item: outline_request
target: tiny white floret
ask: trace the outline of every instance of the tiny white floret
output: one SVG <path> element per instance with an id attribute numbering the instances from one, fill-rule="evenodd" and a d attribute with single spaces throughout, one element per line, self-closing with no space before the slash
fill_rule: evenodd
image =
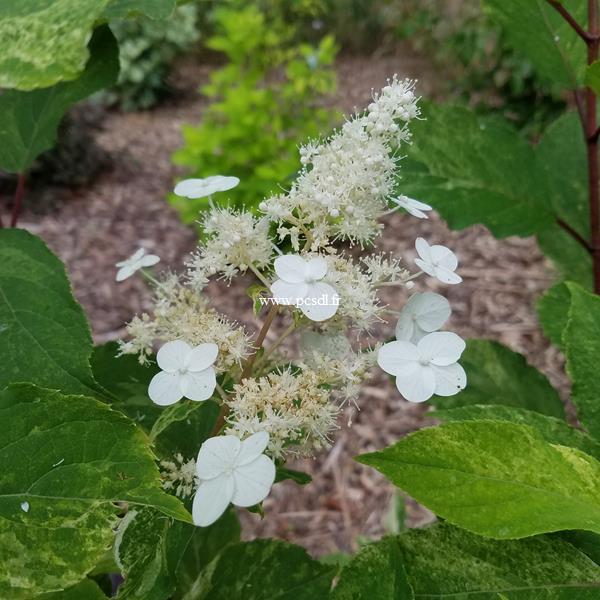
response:
<path id="1" fill-rule="evenodd" d="M 417 403 L 428 400 L 432 395 L 449 396 L 456 394 L 466 387 L 466 373 L 458 361 L 465 347 L 465 342 L 456 334 L 449 332 L 435 332 L 425 336 L 416 344 L 405 341 L 396 341 L 385 344 L 379 349 L 377 362 L 384 371 L 396 377 L 396 385 L 399 391 L 406 400 Z"/>
<path id="2" fill-rule="evenodd" d="M 200 401 L 210 399 L 216 387 L 216 375 L 213 366 L 218 354 L 218 346 L 213 343 L 206 343 L 193 347 L 181 339 L 165 343 L 157 352 L 157 363 L 162 370 L 151 379 L 148 391 L 149 396 L 154 403 L 163 406 L 167 406 L 175 403 L 184 397 L 191 400 Z"/>
<path id="3" fill-rule="evenodd" d="M 23 501 L 20 505 L 22 511 L 26 513 L 29 512 L 30 506 L 29 502 L 27 501 Z"/>
<path id="4" fill-rule="evenodd" d="M 436 331 L 446 322 L 451 313 L 450 305 L 447 299 L 438 294 L 430 292 L 413 294 L 402 310 L 395 329 L 396 339 L 400 341 L 408 341 L 416 344 L 422 338 L 429 333 Z"/>
<path id="5" fill-rule="evenodd" d="M 330 285 L 321 280 L 326 276 L 328 268 L 326 260 L 321 257 L 305 259 L 299 255 L 285 255 L 277 258 L 274 262 L 275 272 L 279 278 L 271 286 L 271 292 L 278 303 L 284 305 L 294 305 L 302 311 L 305 316 L 314 321 L 324 321 L 334 316 L 338 309 L 340 299 L 335 289 Z"/>
<path id="6" fill-rule="evenodd" d="M 216 175 L 205 178 L 193 178 L 184 180 L 177 183 L 174 189 L 174 193 L 179 196 L 192 199 L 196 199 L 208 196 L 218 192 L 227 191 L 236 187 L 240 182 L 239 177 Z"/>
<path id="7" fill-rule="evenodd" d="M 463 280 L 455 271 L 458 265 L 458 261 L 456 256 L 451 250 L 444 246 L 440 245 L 436 245 L 430 246 L 426 240 L 420 237 L 416 239 L 415 245 L 419 258 L 415 258 L 415 262 L 422 271 L 444 283 L 449 284 L 457 284 Z"/>
<path id="8" fill-rule="evenodd" d="M 196 472 L 200 483 L 193 502 L 192 513 L 194 523 L 199 526 L 207 526 L 215 522 L 224 512 L 230 503 L 242 507 L 250 507 L 263 501 L 269 493 L 275 479 L 276 469 L 273 460 L 263 453 L 269 442 L 269 434 L 263 430 L 243 440 L 231 435 L 212 437 L 204 442 L 199 452 L 196 463 Z"/>
<path id="9" fill-rule="evenodd" d="M 119 267 L 116 277 L 116 281 L 120 282 L 128 278 L 141 269 L 145 267 L 149 267 L 156 264 L 161 260 L 158 256 L 151 254 L 146 254 L 145 248 L 139 248 L 132 256 L 125 260 L 118 263 L 114 266 Z"/>
<path id="10" fill-rule="evenodd" d="M 428 217 L 425 213 L 425 211 L 429 211 L 433 209 L 430 205 L 408 197 L 402 194 L 398 197 L 391 200 L 400 207 L 404 208 L 411 215 L 421 219 L 428 219 Z"/>

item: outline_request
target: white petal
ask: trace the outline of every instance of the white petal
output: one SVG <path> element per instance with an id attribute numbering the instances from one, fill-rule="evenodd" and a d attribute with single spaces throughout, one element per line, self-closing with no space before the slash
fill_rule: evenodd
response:
<path id="1" fill-rule="evenodd" d="M 145 254 L 146 250 L 142 247 L 137 250 L 128 260 L 132 263 L 139 261 Z"/>
<path id="2" fill-rule="evenodd" d="M 307 262 L 299 255 L 294 255 L 291 254 L 287 255 L 279 256 L 274 262 L 275 271 L 278 277 L 283 280 L 290 283 L 304 283 L 307 278 Z"/>
<path id="3" fill-rule="evenodd" d="M 272 460 L 264 455 L 260 455 L 257 459 L 245 465 L 236 468 L 233 474 L 235 484 L 233 497 L 231 501 L 234 505 L 242 507 L 247 507 L 255 505 L 265 499 L 269 493 L 275 479 L 276 469 Z"/>
<path id="4" fill-rule="evenodd" d="M 191 349 L 185 359 L 184 366 L 188 368 L 191 371 L 202 371 L 213 365 L 217 357 L 219 348 L 217 344 L 211 343 L 203 343 Z"/>
<path id="5" fill-rule="evenodd" d="M 437 277 L 436 269 L 431 263 L 421 259 L 415 257 L 414 261 L 417 266 L 424 272 L 429 275 L 433 277 Z"/>
<path id="6" fill-rule="evenodd" d="M 322 282 L 317 282 L 308 286 L 308 290 L 305 297 L 299 306 L 304 315 L 311 320 L 318 322 L 324 321 L 334 316 L 338 309 L 340 299 L 335 289 L 329 284 Z"/>
<path id="7" fill-rule="evenodd" d="M 425 367 L 421 366 L 416 372 L 409 376 L 396 378 L 396 386 L 404 398 L 410 402 L 418 403 L 428 400 L 434 394 L 436 386 L 436 380 L 435 375 L 431 367 Z"/>
<path id="8" fill-rule="evenodd" d="M 415 321 L 412 314 L 406 313 L 405 314 L 404 309 L 398 320 L 395 330 L 395 335 L 397 340 L 410 342 L 413 336 L 415 327 Z"/>
<path id="9" fill-rule="evenodd" d="M 305 297 L 308 291 L 308 284 L 304 283 L 290 283 L 279 279 L 271 284 L 271 292 L 278 304 L 285 305 L 296 305 Z"/>
<path id="10" fill-rule="evenodd" d="M 222 436 L 211 437 L 203 443 L 198 454 L 196 465 L 196 472 L 199 478 L 203 480 L 214 478 L 235 465 L 241 448 L 241 441 L 235 436 L 228 435 Z"/>
<path id="11" fill-rule="evenodd" d="M 186 365 L 186 357 L 191 352 L 192 348 L 189 344 L 182 340 L 173 340 L 162 345 L 157 354 L 157 362 L 159 367 L 163 370 L 169 372 L 174 372 Z"/>
<path id="12" fill-rule="evenodd" d="M 428 360 L 433 364 L 439 366 L 446 366 L 458 361 L 465 348 L 465 343 L 457 334 L 450 332 L 435 332 L 427 335 L 418 342 L 417 347 L 420 357 Z"/>
<path id="13" fill-rule="evenodd" d="M 143 257 L 138 261 L 138 263 L 140 267 L 147 267 L 152 266 L 160 262 L 160 258 L 159 256 L 150 254 Z"/>
<path id="14" fill-rule="evenodd" d="M 444 246 L 440 245 L 435 245 L 430 248 L 432 261 L 438 266 L 453 271 L 457 268 L 458 260 L 455 254 L 451 250 Z"/>
<path id="15" fill-rule="evenodd" d="M 224 513 L 232 499 L 234 490 L 234 481 L 232 476 L 223 474 L 218 477 L 209 480 L 201 481 L 200 485 L 194 497 L 192 509 L 192 515 L 194 523 L 198 526 L 208 526 L 215 522 Z"/>
<path id="16" fill-rule="evenodd" d="M 180 385 L 180 378 L 179 373 L 170 373 L 162 371 L 154 376 L 149 384 L 148 395 L 153 402 L 161 406 L 167 406 L 175 403 L 180 400 L 183 396 Z"/>
<path id="17" fill-rule="evenodd" d="M 417 363 L 418 355 L 417 347 L 412 343 L 404 341 L 394 341 L 383 345 L 378 351 L 377 362 L 380 367 L 386 372 L 392 375 L 396 375 L 401 369 L 405 369 L 408 363 Z"/>
<path id="18" fill-rule="evenodd" d="M 430 246 L 424 238 L 418 237 L 415 242 L 415 248 L 421 259 L 431 263 L 431 257 Z"/>
<path id="19" fill-rule="evenodd" d="M 181 391 L 184 397 L 196 401 L 203 401 L 208 399 L 212 396 L 216 386 L 216 376 L 213 367 L 209 367 L 202 371 L 189 371 L 181 375 L 180 382 Z"/>
<path id="20" fill-rule="evenodd" d="M 439 266 L 434 268 L 434 274 L 433 276 L 443 283 L 450 284 L 457 284 L 462 282 L 462 278 L 458 275 L 452 271 Z"/>
<path id="21" fill-rule="evenodd" d="M 428 292 L 413 295 L 409 300 L 406 307 L 410 305 L 416 316 L 416 320 L 420 328 L 428 332 L 432 332 L 437 330 L 444 324 L 451 314 L 451 309 L 448 300 L 439 294 Z"/>
<path id="22" fill-rule="evenodd" d="M 116 282 L 120 282 L 128 278 L 134 274 L 138 269 L 128 264 L 126 264 L 120 268 L 117 273 L 116 278 Z"/>
<path id="23" fill-rule="evenodd" d="M 454 364 L 446 366 L 430 366 L 434 372 L 436 381 L 435 394 L 442 396 L 449 396 L 457 394 L 466 387 L 467 379 L 466 374 L 462 366 L 455 362 Z"/>
<path id="24" fill-rule="evenodd" d="M 253 461 L 264 452 L 269 442 L 269 434 L 265 431 L 259 431 L 242 441 L 240 452 L 238 456 L 237 464 L 241 466 Z"/>
<path id="25" fill-rule="evenodd" d="M 403 196 L 407 201 L 408 204 L 413 207 L 420 210 L 424 211 L 428 211 L 432 210 L 432 206 L 418 200 L 404 196 Z"/>
<path id="26" fill-rule="evenodd" d="M 310 259 L 307 263 L 306 268 L 307 277 L 313 281 L 317 281 L 323 278 L 327 273 L 328 268 L 327 263 L 325 259 L 320 257 Z"/>
<path id="27" fill-rule="evenodd" d="M 240 183 L 238 177 L 229 177 L 218 175 L 209 177 L 203 179 L 199 178 L 193 178 L 184 180 L 180 182 L 175 186 L 174 191 L 176 195 L 193 199 L 201 198 L 221 191 L 226 191 L 235 187 Z"/>

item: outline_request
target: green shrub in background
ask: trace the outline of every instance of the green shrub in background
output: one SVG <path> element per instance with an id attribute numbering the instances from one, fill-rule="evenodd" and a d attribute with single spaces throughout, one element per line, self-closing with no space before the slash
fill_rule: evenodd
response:
<path id="1" fill-rule="evenodd" d="M 173 162 L 187 168 L 185 175 L 203 177 L 217 174 L 234 175 L 241 179 L 240 185 L 227 194 L 236 205 L 256 206 L 279 182 L 290 180 L 295 174 L 298 156 L 297 144 L 331 125 L 335 112 L 324 107 L 322 99 L 335 90 L 335 76 L 332 66 L 336 53 L 336 44 L 331 36 L 324 37 L 316 46 L 295 42 L 296 30 L 294 25 L 286 22 L 279 11 L 262 10 L 256 5 L 231 5 L 214 11 L 215 33 L 207 42 L 208 47 L 225 55 L 229 62 L 211 74 L 210 83 L 201 90 L 211 102 L 198 126 L 188 125 L 183 128 L 184 146 L 174 154 Z M 192 222 L 197 216 L 198 211 L 207 206 L 207 199 L 191 200 L 172 196 L 170 200 L 179 211 L 185 222 Z"/>
<path id="2" fill-rule="evenodd" d="M 516 51 L 509 42 L 505 27 L 483 10 L 479 0 L 463 0 L 459 2 L 445 2 L 442 11 L 438 0 L 404 0 L 394 17 L 397 21 L 392 25 L 398 37 L 408 40 L 414 48 L 433 57 L 443 71 L 448 73 L 447 90 L 454 99 L 463 99 L 484 112 L 490 109 L 499 110 L 519 127 L 536 135 L 564 109 L 565 104 L 556 85 L 548 78 L 541 76 L 532 63 Z"/>
<path id="3" fill-rule="evenodd" d="M 110 26 L 119 43 L 120 71 L 117 84 L 110 90 L 103 94 L 108 103 L 118 105 L 125 111 L 150 108 L 170 89 L 165 79 L 176 56 L 190 49 L 200 36 L 198 25 L 198 7 L 194 4 L 187 4 L 177 8 L 167 20 L 158 21 L 146 17 L 135 20 L 121 20 Z"/>

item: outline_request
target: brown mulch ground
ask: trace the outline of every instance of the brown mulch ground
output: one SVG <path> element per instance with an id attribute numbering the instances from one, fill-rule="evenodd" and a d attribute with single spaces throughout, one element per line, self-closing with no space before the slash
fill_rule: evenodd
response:
<path id="1" fill-rule="evenodd" d="M 160 254 L 165 265 L 178 269 L 183 256 L 194 248 L 195 232 L 182 225 L 164 199 L 176 174 L 169 156 L 180 144 L 181 124 L 200 120 L 203 104 L 193 91 L 200 78 L 206 77 L 207 69 L 187 66 L 179 71 L 186 85 L 178 99 L 149 112 L 108 115 L 96 140 L 112 157 L 114 167 L 99 177 L 92 186 L 76 190 L 54 189 L 54 210 L 43 216 L 25 212 L 21 225 L 42 237 L 67 264 L 76 295 L 90 318 L 97 342 L 120 337 L 124 323 L 146 306 L 145 284 L 133 278 L 117 286 L 114 281 L 114 265 L 141 245 Z M 340 422 L 341 427 L 329 452 L 295 465 L 313 475 L 313 483 L 300 490 L 296 484 L 287 481 L 275 487 L 266 505 L 266 520 L 244 512 L 245 537 L 274 536 L 299 543 L 316 554 L 355 549 L 358 536 L 377 537 L 385 533 L 394 489 L 374 471 L 352 461 L 354 455 L 384 447 L 409 432 L 424 425 L 427 407 L 404 402 L 387 379 L 378 374 L 360 398 L 360 413 L 348 408 Z M 533 307 L 535 300 L 551 281 L 551 274 L 534 241 L 515 238 L 497 241 L 481 226 L 453 233 L 436 217 L 424 223 L 397 213 L 388 218 L 382 248 L 404 257 L 410 265 L 414 256 L 414 239 L 421 234 L 431 242 L 443 243 L 458 252 L 463 285 L 442 287 L 454 310 L 449 328 L 465 337 L 489 337 L 523 353 L 564 390 L 561 359 L 539 332 Z M 401 51 L 380 58 L 341 58 L 338 64 L 339 90 L 334 104 L 346 111 L 368 102 L 371 88 L 379 88 L 392 73 L 421 78 L 419 93 L 427 97 L 436 92 L 435 76 L 428 64 Z M 247 298 L 238 290 L 218 285 L 212 293 L 218 301 L 220 310 L 256 327 Z M 408 522 L 412 527 L 428 521 L 432 515 L 412 502 L 408 503 Z M 384 300 L 399 307 L 404 299 L 391 290 Z M 439 289 L 430 281 L 419 283 L 420 288 Z"/>

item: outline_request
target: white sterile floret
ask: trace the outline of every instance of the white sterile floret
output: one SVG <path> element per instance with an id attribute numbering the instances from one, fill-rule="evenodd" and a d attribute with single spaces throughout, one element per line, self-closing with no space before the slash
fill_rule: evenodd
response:
<path id="1" fill-rule="evenodd" d="M 181 181 L 174 187 L 174 193 L 179 196 L 192 199 L 196 199 L 209 196 L 215 193 L 229 190 L 234 188 L 238 185 L 240 181 L 238 177 L 217 175 L 204 178 L 192 178 Z"/>
<path id="2" fill-rule="evenodd" d="M 415 246 L 419 257 L 414 260 L 421 270 L 443 283 L 450 284 L 457 284 L 461 282 L 462 278 L 454 272 L 457 268 L 458 262 L 456 255 L 447 247 L 440 245 L 436 245 L 430 246 L 426 240 L 420 237 L 416 239 Z"/>
<path id="3" fill-rule="evenodd" d="M 395 331 L 397 340 L 402 341 L 408 341 L 416 344 L 422 338 L 429 333 L 436 331 L 446 322 L 451 313 L 450 305 L 446 298 L 438 294 L 430 292 L 416 293 L 409 299 L 402 311 L 397 323 Z"/>
<path id="4" fill-rule="evenodd" d="M 164 344 L 157 353 L 157 362 L 162 371 L 155 375 L 150 383 L 148 392 L 152 401 L 158 405 L 165 406 L 173 404 L 184 397 L 191 400 L 200 401 L 209 399 L 212 395 L 216 386 L 216 375 L 213 366 L 218 354 L 218 346 L 213 343 L 206 343 L 193 347 L 181 340 L 176 340 Z"/>
<path id="5" fill-rule="evenodd" d="M 377 362 L 384 371 L 396 377 L 396 386 L 404 398 L 411 402 L 422 402 L 428 400 L 432 395 L 449 396 L 456 394 L 466 386 L 466 374 L 463 368 L 457 363 L 465 347 L 464 341 L 456 334 L 449 332 L 435 332 L 425 336 L 416 344 L 404 341 L 396 341 L 385 344 L 379 350 Z"/>
<path id="6" fill-rule="evenodd" d="M 275 272 L 279 278 L 271 286 L 271 291 L 278 304 L 295 306 L 301 310 L 305 316 L 314 321 L 323 321 L 329 319 L 337 312 L 339 304 L 339 296 L 334 288 L 321 280 L 326 276 L 328 268 L 327 261 L 321 257 L 305 259 L 299 255 L 285 255 L 277 258 L 274 262 Z"/>
<path id="7" fill-rule="evenodd" d="M 210 438 L 203 443 L 196 462 L 196 472 L 200 483 L 193 502 L 192 513 L 194 523 L 199 526 L 207 526 L 215 522 L 224 512 L 230 503 L 242 507 L 249 507 L 257 504 L 266 498 L 274 482 L 276 470 L 274 462 L 263 453 L 269 442 L 268 432 L 261 431 L 242 441 L 237 437 L 229 435 Z"/>
<path id="8" fill-rule="evenodd" d="M 408 197 L 404 195 L 401 195 L 396 198 L 392 198 L 392 202 L 406 210 L 411 215 L 421 219 L 428 219 L 428 217 L 425 213 L 425 211 L 429 211 L 433 209 L 430 205 Z"/>
<path id="9" fill-rule="evenodd" d="M 116 277 L 116 281 L 120 282 L 128 278 L 141 269 L 145 267 L 149 267 L 156 264 L 161 260 L 157 255 L 147 254 L 144 248 L 139 248 L 132 256 L 125 260 L 118 263 L 114 266 L 119 267 Z"/>

